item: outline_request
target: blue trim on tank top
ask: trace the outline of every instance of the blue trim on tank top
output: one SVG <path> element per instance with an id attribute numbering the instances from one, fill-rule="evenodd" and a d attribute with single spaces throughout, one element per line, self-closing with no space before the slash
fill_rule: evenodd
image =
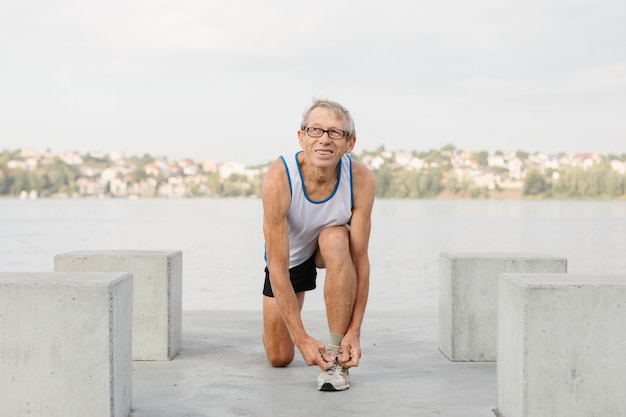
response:
<path id="1" fill-rule="evenodd" d="M 289 173 L 289 170 L 286 162 L 283 156 L 281 154 L 280 159 L 281 159 L 284 166 L 285 170 L 287 174 L 287 177 L 290 189 L 290 195 L 293 195 L 293 192 L 291 180 Z"/>
<path id="2" fill-rule="evenodd" d="M 349 180 L 350 186 L 351 205 L 351 209 L 354 209 L 354 202 L 353 183 L 353 178 L 352 161 L 351 157 L 347 154 L 345 156 L 347 157 L 349 161 L 349 165 L 350 181 Z"/>
<path id="3" fill-rule="evenodd" d="M 313 204 L 321 204 L 326 202 L 333 198 L 337 191 L 339 187 L 341 178 L 342 166 L 342 161 L 340 160 L 338 167 L 338 175 L 336 184 L 334 189 L 330 196 L 323 200 L 317 201 L 310 199 L 306 191 L 300 164 L 298 159 L 298 155 L 304 151 L 300 151 L 295 154 L 295 160 L 301 182 L 302 191 L 304 196 L 305 196 L 306 200 Z"/>

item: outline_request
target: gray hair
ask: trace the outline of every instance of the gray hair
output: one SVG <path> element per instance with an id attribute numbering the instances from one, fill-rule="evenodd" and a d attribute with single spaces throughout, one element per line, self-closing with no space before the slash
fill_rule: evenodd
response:
<path id="1" fill-rule="evenodd" d="M 345 118 L 347 126 L 347 140 L 353 139 L 356 135 L 354 120 L 347 108 L 337 102 L 325 99 L 314 99 L 312 104 L 303 114 L 301 125 L 301 130 L 305 130 L 308 118 L 311 112 L 316 108 L 321 107 L 330 110 L 337 118 Z"/>

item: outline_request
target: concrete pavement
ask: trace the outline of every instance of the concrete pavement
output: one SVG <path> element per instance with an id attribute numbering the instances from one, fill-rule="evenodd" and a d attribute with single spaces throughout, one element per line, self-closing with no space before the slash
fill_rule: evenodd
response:
<path id="1" fill-rule="evenodd" d="M 362 331 L 362 345 L 363 355 L 360 366 L 351 370 L 351 388 L 342 392 L 319 392 L 316 385 L 319 368 L 305 366 L 299 354 L 289 367 L 276 369 L 267 364 L 260 338 L 262 324 L 260 311 L 183 311 L 183 351 L 171 361 L 155 362 L 133 361 L 132 417 L 281 416 L 297 417 L 318 416 L 425 416 L 462 417 L 493 417 L 496 406 L 496 364 L 480 362 L 451 362 L 438 351 L 438 316 L 431 313 L 403 312 L 367 312 Z M 302 313 L 305 326 L 311 335 L 327 344 L 328 335 L 323 311 Z"/>

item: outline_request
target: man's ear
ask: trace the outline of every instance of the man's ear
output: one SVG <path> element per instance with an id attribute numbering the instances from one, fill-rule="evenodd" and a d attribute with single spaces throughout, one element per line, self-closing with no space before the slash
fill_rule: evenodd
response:
<path id="1" fill-rule="evenodd" d="M 346 153 L 350 154 L 353 150 L 357 139 L 356 136 L 346 142 Z"/>
<path id="2" fill-rule="evenodd" d="M 299 143 L 301 148 L 304 149 L 305 147 L 305 133 L 303 130 L 299 130 L 297 134 L 298 134 Z"/>

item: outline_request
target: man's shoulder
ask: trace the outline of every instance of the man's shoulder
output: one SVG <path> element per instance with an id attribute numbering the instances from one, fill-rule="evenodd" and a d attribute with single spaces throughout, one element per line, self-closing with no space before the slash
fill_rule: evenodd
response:
<path id="1" fill-rule="evenodd" d="M 353 174 L 357 176 L 362 177 L 364 181 L 375 181 L 375 176 L 373 172 L 363 163 L 352 159 L 351 162 Z"/>
<path id="2" fill-rule="evenodd" d="M 285 189 L 289 190 L 289 183 L 287 179 L 287 173 L 285 167 L 285 163 L 280 157 L 273 161 L 268 168 L 263 181 L 262 196 L 264 199 L 269 194 L 277 192 L 281 192 Z"/>
<path id="3" fill-rule="evenodd" d="M 355 204 L 360 206 L 359 202 L 364 203 L 368 206 L 371 205 L 375 197 L 376 183 L 376 178 L 373 172 L 362 163 L 357 161 L 353 161 L 352 168 L 353 186 L 353 190 L 355 197 Z"/>

